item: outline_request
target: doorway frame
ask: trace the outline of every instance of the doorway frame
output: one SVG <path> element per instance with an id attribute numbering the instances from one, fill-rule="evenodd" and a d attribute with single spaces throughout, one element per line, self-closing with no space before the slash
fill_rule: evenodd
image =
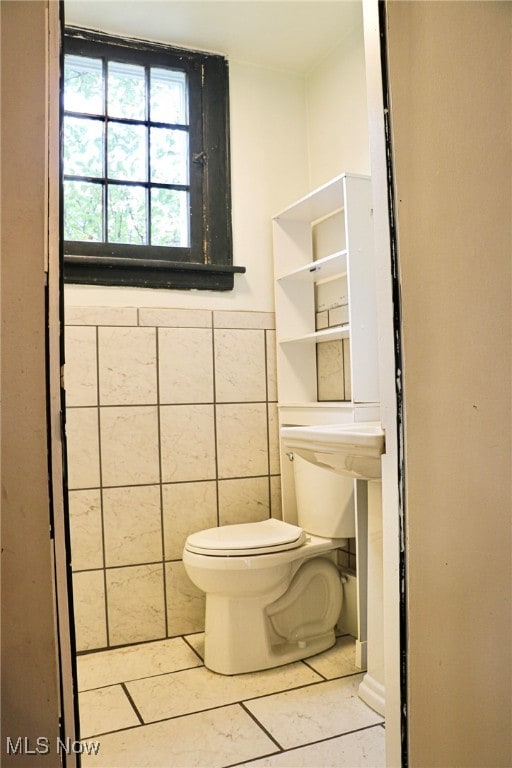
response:
<path id="1" fill-rule="evenodd" d="M 407 766 L 405 671 L 405 586 L 403 575 L 403 506 L 404 502 L 402 460 L 403 436 L 397 375 L 397 355 L 400 351 L 398 290 L 399 280 L 392 253 L 396 253 L 391 231 L 390 197 L 393 193 L 388 160 L 389 143 L 386 122 L 384 70 L 385 66 L 385 3 L 378 0 L 362 0 L 364 30 L 370 150 L 374 209 L 375 257 L 377 276 L 377 306 L 379 326 L 379 362 L 381 374 L 381 422 L 386 434 L 386 453 L 382 458 L 384 629 L 384 674 L 386 693 L 386 765 L 391 766 Z M 48 4 L 48 113 L 47 124 L 48 168 L 49 358 L 52 477 L 54 491 L 55 563 L 61 697 L 67 736 L 73 739 L 78 732 L 78 715 L 70 566 L 69 525 L 67 518 L 66 491 L 61 479 L 65 476 L 65 442 L 61 385 L 63 350 L 63 302 L 62 259 L 60 239 L 60 78 L 63 1 Z M 77 765 L 76 757 L 68 765 Z"/>
<path id="2" fill-rule="evenodd" d="M 47 181 L 45 207 L 47 212 L 48 318 L 47 358 L 49 451 L 50 481 L 52 492 L 52 507 L 54 542 L 57 643 L 62 729 L 66 739 L 74 744 L 80 737 L 75 634 L 73 612 L 70 529 L 67 496 L 67 475 L 65 421 L 63 248 L 60 235 L 61 227 L 61 161 L 60 157 L 61 115 L 62 45 L 64 21 L 64 7 L 63 0 L 48 3 L 46 13 L 47 54 L 46 59 L 47 116 L 45 124 L 47 157 Z M 77 768 L 80 764 L 79 754 L 71 751 L 62 753 L 65 768 Z"/>
<path id="3" fill-rule="evenodd" d="M 407 767 L 408 763 L 407 741 L 406 646 L 405 520 L 404 428 L 402 418 L 402 380 L 400 323 L 400 291 L 396 237 L 394 225 L 394 201 L 392 151 L 390 133 L 390 117 L 387 88 L 386 11 L 385 0 L 362 0 L 371 169 L 374 211 L 375 264 L 376 268 L 381 423 L 386 435 L 386 452 L 382 457 L 383 604 L 384 650 L 384 675 L 386 696 L 386 765 Z"/>

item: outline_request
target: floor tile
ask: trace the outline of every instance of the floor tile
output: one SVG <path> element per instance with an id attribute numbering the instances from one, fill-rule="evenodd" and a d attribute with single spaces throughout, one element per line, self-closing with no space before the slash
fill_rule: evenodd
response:
<path id="1" fill-rule="evenodd" d="M 194 649 L 197 654 L 204 660 L 204 642 L 205 636 L 204 632 L 186 635 L 186 640 Z"/>
<path id="2" fill-rule="evenodd" d="M 274 752 L 277 748 L 240 706 L 235 705 L 139 727 L 101 737 L 98 756 L 82 756 L 82 768 L 220 768 Z"/>
<path id="3" fill-rule="evenodd" d="M 325 678 L 330 679 L 358 673 L 360 670 L 355 664 L 355 639 L 348 635 L 338 638 L 334 647 L 320 654 L 311 657 L 305 660 L 306 663 Z"/>
<path id="4" fill-rule="evenodd" d="M 289 748 L 336 736 L 382 722 L 383 718 L 368 707 L 357 697 L 357 690 L 364 675 L 356 675 L 273 695 L 247 702 L 246 707 L 278 742 L 284 748 Z"/>
<path id="5" fill-rule="evenodd" d="M 284 752 L 239 765 L 238 768 L 300 768 L 308 768 L 324 766 L 336 766 L 336 768 L 385 768 L 385 732 L 381 726 L 375 726 L 371 728 Z"/>
<path id="6" fill-rule="evenodd" d="M 124 690 L 120 685 L 116 685 L 84 692 L 79 695 L 80 721 L 80 732 L 83 739 L 94 735 L 118 730 L 141 724 Z"/>
<path id="7" fill-rule="evenodd" d="M 145 723 L 208 709 L 309 684 L 321 678 L 305 665 L 300 662 L 275 669 L 241 675 L 229 676 L 219 675 L 203 667 L 127 683 L 127 687 Z"/>
<path id="8" fill-rule="evenodd" d="M 201 660 L 180 637 L 170 639 L 79 656 L 77 660 L 78 678 L 78 686 L 80 691 L 110 685 L 121 682 L 180 670 L 201 665 Z"/>

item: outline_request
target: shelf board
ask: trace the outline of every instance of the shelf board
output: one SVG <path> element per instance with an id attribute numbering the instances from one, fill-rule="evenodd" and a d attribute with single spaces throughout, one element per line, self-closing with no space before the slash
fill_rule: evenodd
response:
<path id="1" fill-rule="evenodd" d="M 360 178 L 370 178 L 357 174 L 342 174 L 316 189 L 286 208 L 275 216 L 273 220 L 297 220 L 308 221 L 312 223 L 343 209 L 344 205 L 344 180 L 349 176 Z"/>
<path id="2" fill-rule="evenodd" d="M 380 421 L 380 403 L 358 403 L 351 401 L 290 401 L 278 403 L 279 419 L 280 425 L 314 425 L 352 422 L 356 423 L 371 420 Z"/>
<path id="3" fill-rule="evenodd" d="M 343 409 L 353 408 L 355 404 L 353 401 L 341 401 L 337 400 L 333 401 L 313 401 L 300 401 L 281 402 L 277 404 L 280 409 L 295 408 L 328 409 L 334 408 L 332 407 Z"/>
<path id="4" fill-rule="evenodd" d="M 275 220 L 285 219 L 288 220 L 300 220 L 313 222 L 327 215 L 343 208 L 344 202 L 343 176 L 340 176 L 297 201 L 275 216 Z"/>
<path id="5" fill-rule="evenodd" d="M 286 281 L 301 281 L 314 283 L 329 278 L 336 276 L 344 276 L 347 272 L 347 250 L 342 250 L 308 263 L 277 278 L 278 282 L 282 283 Z"/>
<path id="6" fill-rule="evenodd" d="M 310 343 L 318 343 L 338 340 L 349 337 L 350 333 L 350 328 L 349 324 L 344 324 L 346 325 L 337 326 L 317 331 L 312 333 L 294 337 L 289 337 L 279 340 L 279 344 Z"/>
<path id="7" fill-rule="evenodd" d="M 327 409 L 334 407 L 338 407 L 342 409 L 351 408 L 357 408 L 358 410 L 371 409 L 381 406 L 379 401 L 361 403 L 352 400 L 348 401 L 333 400 L 329 401 L 308 400 L 306 401 L 278 401 L 278 409 L 298 408 Z"/>

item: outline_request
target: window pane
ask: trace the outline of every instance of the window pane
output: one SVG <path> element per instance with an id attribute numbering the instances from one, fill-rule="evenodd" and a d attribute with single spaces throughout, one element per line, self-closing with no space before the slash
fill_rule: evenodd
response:
<path id="1" fill-rule="evenodd" d="M 160 189 L 152 189 L 151 194 L 151 245 L 185 247 L 189 247 L 189 196 L 187 192 L 183 191 Z"/>
<path id="2" fill-rule="evenodd" d="M 108 113 L 110 117 L 127 118 L 141 120 L 146 118 L 145 67 L 115 62 L 109 62 L 108 67 Z"/>
<path id="3" fill-rule="evenodd" d="M 81 112 L 89 114 L 104 114 L 104 97 L 102 67 L 102 60 L 98 59 L 72 55 L 66 55 L 64 70 L 64 109 L 70 111 Z"/>
<path id="4" fill-rule="evenodd" d="M 102 224 L 102 202 L 103 190 L 102 185 L 93 183 L 74 181 L 64 181 L 64 240 L 99 242 L 103 241 Z"/>
<path id="5" fill-rule="evenodd" d="M 108 241 L 114 243 L 137 244 L 142 245 L 147 243 L 146 193 L 145 188 L 110 184 L 108 188 Z"/>
<path id="6" fill-rule="evenodd" d="M 187 125 L 188 121 L 187 77 L 185 73 L 176 71 L 158 68 L 150 68 L 150 121 Z"/>
<path id="7" fill-rule="evenodd" d="M 98 177 L 103 177 L 103 123 L 97 120 L 64 116 L 64 174 Z"/>
<path id="8" fill-rule="evenodd" d="M 151 181 L 169 184 L 188 184 L 188 131 L 159 128 L 152 128 L 150 133 L 151 151 Z"/>
<path id="9" fill-rule="evenodd" d="M 147 129 L 143 126 L 109 123 L 108 132 L 108 177 L 113 179 L 139 181 L 140 182 L 147 181 Z"/>

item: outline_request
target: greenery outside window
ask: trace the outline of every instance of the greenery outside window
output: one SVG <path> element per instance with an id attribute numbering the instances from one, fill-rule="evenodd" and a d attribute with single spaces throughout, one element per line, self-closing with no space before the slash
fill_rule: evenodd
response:
<path id="1" fill-rule="evenodd" d="M 72 28 L 66 30 L 64 44 L 63 128 L 63 196 L 64 280 L 71 283 L 221 290 L 232 289 L 234 272 L 245 272 L 245 268 L 232 266 L 231 215 L 229 172 L 228 109 L 228 72 L 225 58 L 139 41 L 121 39 Z"/>

